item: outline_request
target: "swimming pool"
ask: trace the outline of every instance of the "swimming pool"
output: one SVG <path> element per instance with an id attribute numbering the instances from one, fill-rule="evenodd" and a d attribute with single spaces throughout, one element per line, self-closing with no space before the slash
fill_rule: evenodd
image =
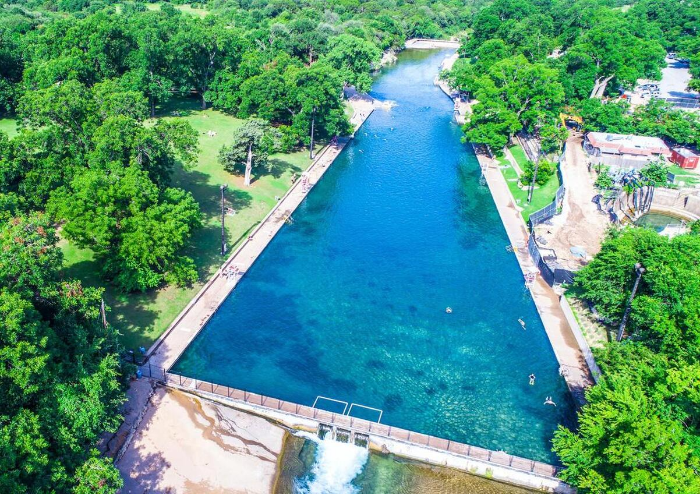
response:
<path id="1" fill-rule="evenodd" d="M 285 226 L 173 367 L 177 373 L 310 406 L 320 396 L 381 409 L 383 423 L 543 461 L 555 461 L 549 449 L 554 428 L 572 415 L 568 394 L 552 350 L 513 254 L 505 250 L 508 240 L 488 190 L 479 185 L 479 166 L 469 146 L 460 143 L 461 131 L 452 119 L 452 102 L 432 83 L 440 63 L 450 51 L 405 51 L 396 66 L 383 70 L 374 83 L 373 97 L 397 103 L 391 110 L 376 110 L 295 213 L 293 224 Z M 558 407 L 543 406 L 545 396 L 552 396 Z M 530 373 L 537 375 L 534 387 L 527 383 Z M 520 317 L 528 324 L 524 331 L 518 322 Z"/>

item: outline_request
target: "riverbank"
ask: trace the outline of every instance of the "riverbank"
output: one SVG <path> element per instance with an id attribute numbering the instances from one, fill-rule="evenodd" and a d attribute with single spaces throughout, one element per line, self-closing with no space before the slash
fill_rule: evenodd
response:
<path id="1" fill-rule="evenodd" d="M 559 302 L 559 297 L 539 274 L 527 250 L 528 232 L 519 210 L 508 188 L 506 181 L 498 167 L 497 161 L 474 149 L 476 155 L 510 242 L 524 276 L 528 273 L 538 273 L 529 289 L 560 367 L 560 371 L 577 406 L 582 406 L 585 402 L 584 392 L 593 382 L 583 354 L 569 325 Z"/>

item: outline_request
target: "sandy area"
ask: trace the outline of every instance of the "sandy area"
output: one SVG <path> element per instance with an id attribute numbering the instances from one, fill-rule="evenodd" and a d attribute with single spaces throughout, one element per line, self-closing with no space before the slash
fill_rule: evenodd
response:
<path id="1" fill-rule="evenodd" d="M 581 145 L 582 139 L 580 135 L 573 134 L 567 141 L 565 161 L 561 168 L 566 188 L 565 203 L 561 215 L 556 216 L 550 221 L 551 225 L 543 224 L 536 227 L 536 235 L 545 239 L 545 247 L 555 250 L 560 264 L 571 270 L 578 270 L 590 260 L 599 250 L 606 231 L 610 224 L 608 215 L 598 210 L 592 198 L 599 193 L 594 186 L 595 172 L 589 172 L 586 158 Z M 574 256 L 569 249 L 576 245 L 584 248 L 588 256 L 585 260 Z"/>
<path id="2" fill-rule="evenodd" d="M 178 391 L 159 387 L 152 397 L 145 415 L 131 443 L 117 464 L 125 482 L 122 493 L 226 493 L 267 494 L 273 489 L 278 459 L 282 450 L 285 430 L 261 418 L 208 402 Z"/>

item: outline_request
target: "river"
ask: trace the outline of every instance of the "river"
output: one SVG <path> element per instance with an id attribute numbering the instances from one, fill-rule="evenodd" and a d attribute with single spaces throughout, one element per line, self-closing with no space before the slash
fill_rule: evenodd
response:
<path id="1" fill-rule="evenodd" d="M 552 463 L 551 438 L 557 424 L 568 421 L 572 413 L 565 384 L 558 373 L 558 365 L 515 258 L 506 248 L 508 240 L 488 189 L 479 184 L 479 166 L 469 146 L 460 143 L 461 131 L 452 118 L 452 102 L 432 83 L 440 63 L 450 51 L 404 51 L 397 64 L 380 71 L 371 96 L 396 103 L 390 109 L 376 110 L 294 214 L 294 223 L 284 227 L 175 365 L 178 373 L 310 406 L 320 396 L 380 409 L 383 423 Z M 375 420 L 380 412 L 354 407 L 357 416 Z M 342 412 L 335 401 L 320 400 L 322 407 Z M 542 404 L 551 395 L 558 407 Z M 529 374 L 536 374 L 535 386 L 528 383 Z"/>

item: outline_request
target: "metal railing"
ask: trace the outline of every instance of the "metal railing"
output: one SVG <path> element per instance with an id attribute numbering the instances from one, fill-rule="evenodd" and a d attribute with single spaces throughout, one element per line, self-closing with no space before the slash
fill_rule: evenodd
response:
<path id="1" fill-rule="evenodd" d="M 552 465 L 511 455 L 504 452 L 486 449 L 395 427 L 381 423 L 298 404 L 227 386 L 219 385 L 169 372 L 160 367 L 147 364 L 139 368 L 144 376 L 156 379 L 168 385 L 182 389 L 212 394 L 221 397 L 319 422 L 333 425 L 359 432 L 392 439 L 487 462 L 525 472 L 547 477 L 556 477 L 559 469 Z"/>

